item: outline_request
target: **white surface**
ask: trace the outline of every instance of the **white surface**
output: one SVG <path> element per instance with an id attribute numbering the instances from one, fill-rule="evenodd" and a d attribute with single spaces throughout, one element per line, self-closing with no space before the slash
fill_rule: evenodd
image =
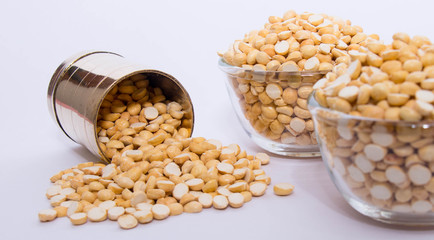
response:
<path id="1" fill-rule="evenodd" d="M 121 230 L 115 222 L 90 223 L 74 228 L 66 217 L 50 223 L 39 223 L 37 211 L 50 207 L 44 195 L 46 188 L 50 186 L 49 177 L 58 171 L 95 158 L 82 147 L 69 140 L 49 117 L 46 104 L 46 90 L 52 73 L 63 60 L 77 52 L 90 49 L 114 51 L 136 62 L 171 73 L 181 81 L 192 97 L 196 115 L 194 136 L 220 139 L 226 144 L 237 143 L 251 154 L 261 150 L 251 142 L 241 128 L 232 109 L 224 84 L 224 77 L 217 67 L 217 50 L 225 49 L 234 39 L 242 37 L 245 32 L 261 27 L 269 15 L 281 15 L 287 10 L 319 12 L 339 16 L 365 28 L 366 33 L 377 33 L 388 42 L 395 31 L 424 35 L 434 40 L 432 12 L 434 5 L 432 1 L 306 1 L 130 1 L 15 1 L 3 0 L 0 9 L 0 63 L 2 90 L 0 95 L 1 113 L 0 124 L 1 134 L 0 181 L 2 185 L 0 199 L 0 240 L 22 239 L 222 239 L 385 239 L 433 239 L 434 228 L 408 228 L 382 224 L 357 214 L 338 194 L 320 160 L 293 160 L 274 157 L 265 170 L 272 178 L 272 183 L 290 182 L 295 185 L 295 193 L 288 197 L 274 197 L 271 186 L 264 197 L 254 199 L 240 209 L 229 209 L 222 211 L 208 209 L 198 214 L 185 214 L 162 221 L 155 221 L 128 231 Z"/>

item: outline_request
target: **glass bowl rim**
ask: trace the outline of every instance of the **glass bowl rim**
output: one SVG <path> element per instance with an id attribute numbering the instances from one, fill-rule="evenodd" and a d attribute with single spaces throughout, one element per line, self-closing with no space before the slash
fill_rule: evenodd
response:
<path id="1" fill-rule="evenodd" d="M 219 57 L 218 64 L 219 68 L 226 73 L 229 74 L 233 75 L 242 73 L 246 72 L 247 73 L 257 74 L 278 73 L 282 73 L 290 75 L 305 76 L 325 75 L 330 72 L 332 71 L 328 70 L 308 71 L 272 71 L 268 70 L 262 71 L 255 71 L 236 66 L 231 65 L 226 62 L 222 57 Z"/>
<path id="2" fill-rule="evenodd" d="M 360 121 L 370 121 L 378 123 L 392 124 L 399 125 L 409 125 L 413 126 L 417 125 L 418 126 L 423 125 L 424 128 L 434 127 L 434 120 L 413 121 L 397 120 L 391 120 L 372 118 L 360 116 L 356 116 L 348 114 L 335 110 L 321 106 L 314 97 L 316 90 L 314 89 L 308 98 L 308 108 L 314 118 L 315 110 L 319 110 L 327 112 L 337 116 L 337 119 L 357 120 Z M 324 117 L 322 118 L 328 118 Z"/>

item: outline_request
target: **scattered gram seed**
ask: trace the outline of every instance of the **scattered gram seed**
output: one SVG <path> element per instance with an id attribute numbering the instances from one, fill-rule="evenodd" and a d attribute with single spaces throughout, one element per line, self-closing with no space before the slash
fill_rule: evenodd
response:
<path id="1" fill-rule="evenodd" d="M 270 156 L 268 154 L 264 153 L 258 153 L 255 155 L 255 159 L 257 159 L 262 163 L 260 164 L 265 165 L 269 163 L 270 161 Z"/>
<path id="2" fill-rule="evenodd" d="M 255 182 L 250 185 L 250 192 L 251 192 L 253 196 L 258 197 L 264 195 L 267 187 L 267 184 L 266 184 L 262 182 Z"/>
<path id="3" fill-rule="evenodd" d="M 95 207 L 91 209 L 90 209 L 87 214 L 90 221 L 94 222 L 98 222 L 106 220 L 107 216 L 107 211 L 104 209 L 99 207 Z"/>
<path id="4" fill-rule="evenodd" d="M 227 197 L 222 195 L 218 195 L 213 198 L 213 208 L 221 210 L 227 208 L 227 207 L 229 203 Z"/>
<path id="5" fill-rule="evenodd" d="M 63 217 L 67 216 L 67 212 L 68 208 L 63 206 L 58 206 L 53 209 L 57 212 L 57 217 Z"/>
<path id="6" fill-rule="evenodd" d="M 75 225 L 81 225 L 87 222 L 87 214 L 85 213 L 75 213 L 71 215 L 70 214 L 69 218 L 72 224 Z"/>
<path id="7" fill-rule="evenodd" d="M 41 222 L 45 222 L 54 220 L 57 216 L 57 212 L 53 209 L 44 209 L 46 210 L 42 210 L 38 213 L 39 219 Z"/>
<path id="8" fill-rule="evenodd" d="M 211 194 L 205 193 L 203 194 L 201 194 L 198 199 L 199 203 L 201 203 L 203 207 L 204 208 L 208 208 L 212 206 L 213 204 L 213 198 Z"/>
<path id="9" fill-rule="evenodd" d="M 244 202 L 244 198 L 242 194 L 240 193 L 233 193 L 229 195 L 228 198 L 229 205 L 234 208 L 238 208 L 243 206 Z"/>
<path id="10" fill-rule="evenodd" d="M 196 213 L 201 212 L 203 207 L 202 208 L 202 204 L 197 201 L 191 201 L 184 205 L 184 212 L 191 213 Z"/>
<path id="11" fill-rule="evenodd" d="M 279 183 L 275 185 L 274 185 L 273 189 L 275 194 L 279 196 L 285 196 L 289 195 L 293 192 L 294 188 L 295 187 L 291 184 L 287 183 Z"/>
<path id="12" fill-rule="evenodd" d="M 164 219 L 168 217 L 170 213 L 170 209 L 166 205 L 160 204 L 156 204 L 152 207 L 152 211 L 154 219 L 160 220 Z"/>
<path id="13" fill-rule="evenodd" d="M 173 195 L 176 199 L 180 200 L 182 197 L 183 196 L 188 193 L 189 189 L 188 185 L 187 185 L 184 183 L 180 183 L 176 185 L 173 191 Z"/>
<path id="14" fill-rule="evenodd" d="M 115 207 L 108 209 L 108 217 L 109 219 L 114 221 L 118 220 L 119 217 L 123 215 L 124 215 L 125 211 L 125 208 L 121 207 Z"/>
<path id="15" fill-rule="evenodd" d="M 153 219 L 153 215 L 151 211 L 152 210 L 141 210 L 133 213 L 133 216 L 136 218 L 139 223 L 143 224 L 151 222 Z"/>
<path id="16" fill-rule="evenodd" d="M 227 163 L 219 163 L 218 165 L 217 163 L 217 168 L 219 171 L 220 172 L 224 174 L 229 174 L 233 173 L 234 168 L 231 164 Z"/>
<path id="17" fill-rule="evenodd" d="M 251 201 L 252 197 L 252 193 L 249 191 L 244 191 L 240 193 L 243 195 L 244 199 L 244 203 Z"/>
<path id="18" fill-rule="evenodd" d="M 182 208 L 184 208 L 182 204 L 178 203 L 172 203 L 168 205 L 168 206 L 170 210 L 170 215 L 173 216 L 179 215 L 183 213 L 184 209 Z"/>
<path id="19" fill-rule="evenodd" d="M 117 221 L 119 225 L 122 229 L 131 229 L 137 226 L 138 225 L 138 221 L 133 215 L 127 214 L 128 215 L 123 215 L 119 217 Z"/>

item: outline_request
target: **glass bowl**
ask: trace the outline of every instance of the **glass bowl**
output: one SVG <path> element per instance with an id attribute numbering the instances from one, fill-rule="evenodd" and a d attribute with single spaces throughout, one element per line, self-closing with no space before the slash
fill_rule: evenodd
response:
<path id="1" fill-rule="evenodd" d="M 290 72 L 268 71 L 254 71 L 229 65 L 220 57 L 219 64 L 219 68 L 226 74 L 227 78 L 226 84 L 233 107 L 242 126 L 248 135 L 257 145 L 270 152 L 281 155 L 296 157 L 319 157 L 320 153 L 314 132 L 313 122 L 310 114 L 307 108 L 307 98 L 312 91 L 312 87 L 319 79 L 323 78 L 328 71 L 298 71 Z"/>
<path id="2" fill-rule="evenodd" d="M 309 109 L 313 117 L 318 143 L 322 154 L 322 158 L 333 182 L 346 201 L 356 210 L 362 214 L 382 222 L 407 225 L 434 225 L 434 121 L 407 122 L 403 121 L 394 121 L 353 116 L 321 107 L 312 94 L 308 102 Z"/>

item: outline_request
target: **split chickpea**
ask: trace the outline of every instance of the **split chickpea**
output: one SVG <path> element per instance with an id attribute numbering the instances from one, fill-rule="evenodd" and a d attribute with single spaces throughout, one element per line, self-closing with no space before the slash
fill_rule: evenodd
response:
<path id="1" fill-rule="evenodd" d="M 286 183 L 280 183 L 275 185 L 274 185 L 273 189 L 275 194 L 279 196 L 285 196 L 289 195 L 293 192 L 294 186 L 292 184 Z"/>
<path id="2" fill-rule="evenodd" d="M 131 229 L 140 224 L 150 223 L 153 219 L 160 220 L 184 213 L 199 213 L 205 208 L 225 209 L 229 206 L 236 208 L 241 207 L 254 196 L 262 196 L 271 180 L 261 168 L 261 164 L 269 164 L 270 158 L 267 154 L 259 153 L 254 156 L 249 155 L 236 144 L 224 146 L 217 140 L 207 140 L 203 138 L 187 138 L 183 136 L 167 138 L 164 143 L 155 146 L 148 144 L 143 147 L 149 151 L 157 151 L 164 156 L 152 161 L 148 158 L 134 160 L 128 155 L 114 157 L 111 164 L 105 165 L 91 162 L 78 165 L 54 175 L 50 180 L 55 184 L 47 190 L 46 196 L 56 205 L 54 209 L 41 211 L 40 216 L 41 221 L 50 221 L 62 216 L 69 216 L 71 223 L 75 225 L 81 225 L 88 221 L 97 222 L 109 219 L 117 222 L 122 229 Z M 74 194 L 78 194 L 78 198 L 70 199 Z"/>

